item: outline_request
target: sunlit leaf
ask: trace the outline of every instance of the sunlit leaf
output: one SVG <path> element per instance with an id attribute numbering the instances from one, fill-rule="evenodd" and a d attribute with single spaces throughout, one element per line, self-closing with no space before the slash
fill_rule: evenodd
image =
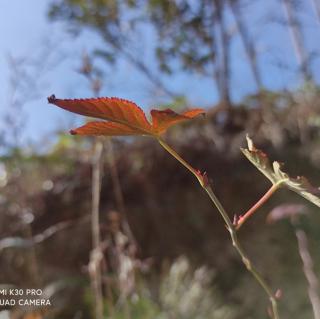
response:
<path id="1" fill-rule="evenodd" d="M 71 130 L 70 133 L 74 135 L 86 135 L 99 136 L 103 135 L 108 136 L 124 136 L 137 135 L 141 135 L 145 134 L 145 132 L 131 127 L 123 124 L 112 122 L 105 122 L 99 121 L 101 122 L 90 122 L 78 128 Z"/>
<path id="2" fill-rule="evenodd" d="M 151 126 L 141 108 L 140 108 L 134 103 L 123 99 L 115 98 L 102 98 L 80 99 L 56 99 L 54 95 L 48 98 L 48 102 L 56 105 L 71 112 L 86 116 L 98 118 L 122 124 L 141 132 L 149 133 L 151 129 Z"/>
<path id="3" fill-rule="evenodd" d="M 257 169 L 265 175 L 274 185 L 277 184 L 282 187 L 286 187 L 300 195 L 316 205 L 320 207 L 320 189 L 312 186 L 309 182 L 305 177 L 301 176 L 294 178 L 290 177 L 289 175 L 282 171 L 282 166 L 279 162 L 275 162 L 271 163 L 267 155 L 263 152 L 255 147 L 251 139 L 247 136 L 248 149 L 241 149 L 245 156 L 255 165 Z"/>
<path id="4" fill-rule="evenodd" d="M 56 105 L 71 112 L 91 117 L 107 120 L 109 122 L 92 122 L 71 131 L 72 134 L 87 135 L 123 136 L 134 135 L 148 135 L 157 136 L 165 132 L 168 128 L 177 123 L 192 119 L 200 114 L 204 114 L 204 109 L 195 109 L 179 114 L 169 109 L 165 110 L 151 110 L 152 124 L 150 124 L 141 108 L 134 103 L 120 98 L 103 98 L 81 99 L 58 99 L 53 95 L 48 98 L 48 102 Z"/>

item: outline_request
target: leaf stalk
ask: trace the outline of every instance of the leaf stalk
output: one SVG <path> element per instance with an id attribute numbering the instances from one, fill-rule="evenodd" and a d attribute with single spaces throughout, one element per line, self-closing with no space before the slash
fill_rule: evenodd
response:
<path id="1" fill-rule="evenodd" d="M 282 183 L 283 182 L 280 182 L 273 184 L 269 189 L 247 212 L 241 216 L 239 218 L 236 223 L 236 227 L 235 225 L 236 230 L 239 230 L 242 225 L 266 202 L 270 199 L 270 198 L 275 192 L 277 190 L 281 187 Z"/>

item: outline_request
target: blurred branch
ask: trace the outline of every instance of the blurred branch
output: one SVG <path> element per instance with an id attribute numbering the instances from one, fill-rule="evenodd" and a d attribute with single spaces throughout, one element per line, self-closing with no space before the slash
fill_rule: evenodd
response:
<path id="1" fill-rule="evenodd" d="M 158 88 L 160 88 L 165 94 L 174 99 L 180 96 L 171 90 L 160 80 L 159 75 L 153 73 L 151 69 L 145 63 L 143 59 L 143 56 L 142 58 L 138 56 L 133 54 L 132 51 L 128 51 L 127 48 L 122 46 L 118 43 L 114 41 L 110 41 L 110 37 L 104 34 L 102 34 L 106 42 L 110 45 L 116 50 L 128 61 L 134 66 L 143 74 L 144 74 L 149 81 Z"/>
<path id="2" fill-rule="evenodd" d="M 320 300 L 318 292 L 319 292 L 319 282 L 315 274 L 314 269 L 314 265 L 308 246 L 308 240 L 306 234 L 299 225 L 299 223 L 301 216 L 307 213 L 305 205 L 293 204 L 283 204 L 276 207 L 269 213 L 267 218 L 267 222 L 272 223 L 285 219 L 290 221 L 294 229 L 297 240 L 299 253 L 302 261 L 303 267 L 303 271 L 307 280 L 309 285 L 308 290 L 309 298 L 312 305 L 314 316 L 315 319 L 320 319 Z"/>
<path id="3" fill-rule="evenodd" d="M 320 300 L 318 292 L 319 290 L 319 282 L 314 272 L 314 266 L 313 261 L 308 248 L 308 242 L 306 234 L 303 230 L 299 228 L 293 223 L 298 244 L 299 252 L 303 265 L 303 270 L 306 277 L 309 285 L 308 290 L 309 297 L 311 302 L 315 319 L 320 319 Z"/>
<path id="4" fill-rule="evenodd" d="M 217 21 L 217 25 L 216 27 L 219 41 L 220 45 L 216 48 L 220 48 L 218 50 L 220 60 L 219 63 L 219 83 L 220 99 L 228 109 L 231 105 L 231 101 L 230 94 L 231 90 L 230 85 L 230 46 L 231 34 L 227 30 L 226 20 L 225 7 L 224 2 L 220 0 L 213 0 L 214 12 L 214 16 L 212 17 L 213 21 Z"/>
<path id="5" fill-rule="evenodd" d="M 34 237 L 26 239 L 25 238 L 17 237 L 8 237 L 0 240 L 0 252 L 7 248 L 15 247 L 20 248 L 29 248 L 33 246 L 42 242 L 51 237 L 58 232 L 67 228 L 73 224 L 73 221 L 65 221 L 56 224 L 48 228 L 41 233 L 34 236 Z"/>
<path id="6" fill-rule="evenodd" d="M 0 145 L 9 149 L 21 146 L 24 131 L 27 124 L 27 117 L 24 111 L 24 105 L 37 99 L 41 96 L 45 76 L 51 68 L 56 68 L 67 56 L 61 55 L 57 47 L 57 42 L 61 45 L 61 41 L 56 41 L 56 39 L 46 37 L 45 42 L 41 46 L 39 50 L 34 50 L 28 55 L 21 57 L 14 56 L 9 53 L 6 58 L 9 69 L 8 90 L 8 95 L 4 104 L 6 107 L 1 121 L 0 138 Z"/>
<path id="7" fill-rule="evenodd" d="M 88 267 L 91 280 L 92 289 L 95 297 L 95 313 L 96 319 L 103 319 L 104 315 L 104 311 L 102 283 L 102 262 L 104 261 L 103 250 L 103 246 L 101 242 L 100 227 L 100 198 L 103 161 L 102 157 L 104 145 L 102 141 L 99 137 L 95 137 L 93 143 L 92 168 L 92 201 L 91 222 L 92 248 Z M 82 64 L 78 72 L 83 75 L 88 81 L 95 96 L 98 96 L 101 89 L 102 83 L 89 55 L 85 51 L 82 57 Z M 109 311 L 112 318 L 112 304 Z M 105 246 L 108 243 L 104 243 Z"/>
<path id="8" fill-rule="evenodd" d="M 257 60 L 256 51 L 254 45 L 254 43 L 250 37 L 247 27 L 243 20 L 241 13 L 241 9 L 239 5 L 239 0 L 229 0 L 229 4 L 237 26 L 238 31 L 244 46 L 245 51 L 247 55 L 248 59 L 256 84 L 257 88 L 261 91 L 263 87 L 261 77 L 260 71 L 258 67 Z"/>
<path id="9" fill-rule="evenodd" d="M 103 144 L 100 139 L 96 138 L 94 145 L 94 153 L 92 159 L 92 214 L 91 212 L 92 240 L 93 249 L 90 258 L 89 269 L 92 280 L 93 289 L 95 297 L 96 308 L 96 319 L 103 319 L 103 303 L 102 290 L 101 267 L 101 263 L 103 256 L 101 249 L 100 232 L 100 224 L 99 211 L 101 182 L 102 160 Z"/>
<path id="10" fill-rule="evenodd" d="M 122 218 L 121 219 L 122 226 L 125 233 L 128 238 L 133 250 L 131 253 L 134 255 L 136 251 L 138 246 L 127 219 L 125 204 L 121 185 L 119 177 L 117 165 L 115 159 L 113 144 L 111 139 L 107 139 L 108 158 L 108 162 L 110 167 L 111 177 L 113 185 L 114 192 L 118 210 L 121 214 Z"/>

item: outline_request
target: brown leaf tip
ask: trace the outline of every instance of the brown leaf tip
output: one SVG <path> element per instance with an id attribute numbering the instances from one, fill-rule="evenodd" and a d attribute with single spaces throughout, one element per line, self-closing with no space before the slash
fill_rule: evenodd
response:
<path id="1" fill-rule="evenodd" d="M 69 131 L 71 135 L 77 135 L 77 131 L 72 129 L 72 130 Z"/>
<path id="2" fill-rule="evenodd" d="M 55 95 L 53 94 L 47 98 L 48 102 L 48 103 L 53 104 L 54 104 L 54 103 L 56 99 Z"/>

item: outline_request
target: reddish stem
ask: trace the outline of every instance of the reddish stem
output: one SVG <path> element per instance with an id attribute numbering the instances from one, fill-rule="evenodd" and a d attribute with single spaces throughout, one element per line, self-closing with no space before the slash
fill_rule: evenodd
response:
<path id="1" fill-rule="evenodd" d="M 251 217 L 256 211 L 259 208 L 267 201 L 280 186 L 280 184 L 273 184 L 267 192 L 261 197 L 259 201 L 254 204 L 244 215 L 240 216 L 236 223 L 236 230 L 239 230 L 241 226 L 245 223 L 247 219 Z"/>

